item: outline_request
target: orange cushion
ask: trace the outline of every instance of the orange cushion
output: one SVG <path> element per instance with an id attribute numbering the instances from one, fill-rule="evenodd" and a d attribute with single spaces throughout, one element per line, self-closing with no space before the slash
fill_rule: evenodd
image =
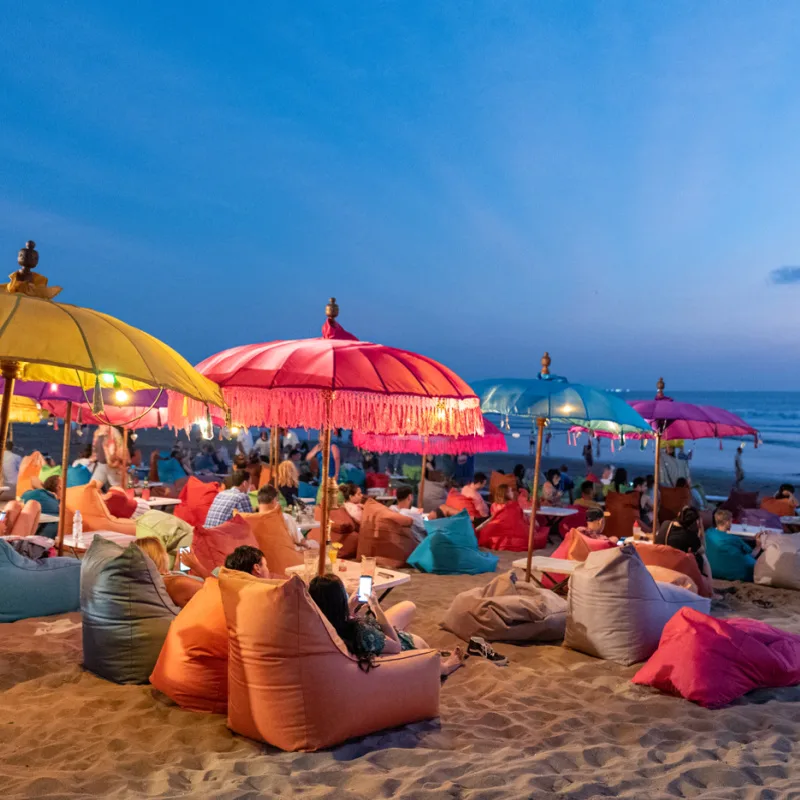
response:
<path id="1" fill-rule="evenodd" d="M 225 713 L 227 709 L 228 679 L 228 634 L 218 581 L 214 577 L 203 581 L 202 587 L 171 623 L 166 639 L 150 679 L 151 684 L 183 708 L 193 711 L 212 713 Z"/>
<path id="2" fill-rule="evenodd" d="M 690 578 L 697 587 L 698 593 L 704 597 L 713 597 L 713 587 L 710 570 L 706 565 L 707 576 L 702 575 L 698 566 L 695 556 L 667 545 L 662 545 L 642 543 L 634 543 L 637 552 L 646 566 L 658 566 L 682 573 Z"/>
<path id="3" fill-rule="evenodd" d="M 258 543 L 246 521 L 240 516 L 236 516 L 217 527 L 207 528 L 195 525 L 191 549 L 203 567 L 209 572 L 223 565 L 228 555 L 239 546 L 246 545 L 258 547 Z"/>
<path id="4" fill-rule="evenodd" d="M 451 489 L 446 500 L 446 505 L 458 511 L 466 509 L 471 519 L 475 519 L 479 517 L 478 511 L 472 498 L 466 496 L 457 489 Z"/>
<path id="5" fill-rule="evenodd" d="M 791 500 L 774 498 L 765 498 L 760 505 L 761 509 L 773 514 L 779 517 L 784 516 L 793 516 L 797 513 L 795 507 Z"/>
<path id="6" fill-rule="evenodd" d="M 376 557 L 379 565 L 390 568 L 396 568 L 404 565 L 408 557 L 417 546 L 417 542 L 411 531 L 412 519 L 389 510 L 380 502 L 370 498 L 364 504 L 358 542 L 357 556 Z"/>
<path id="7" fill-rule="evenodd" d="M 16 488 L 16 496 L 21 497 L 25 492 L 35 488 L 32 483 L 33 479 L 38 479 L 40 472 L 44 465 L 44 458 L 40 452 L 35 451 L 21 459 Z"/>
<path id="8" fill-rule="evenodd" d="M 303 564 L 304 560 L 303 552 L 297 550 L 284 521 L 282 512 L 280 508 L 264 513 L 244 514 L 240 515 L 250 527 L 259 547 L 266 559 L 268 568 L 271 573 L 283 576 L 287 568 Z"/>
<path id="9" fill-rule="evenodd" d="M 191 475 L 179 493 L 179 498 L 182 502 L 175 508 L 174 515 L 194 526 L 204 524 L 209 509 L 220 489 L 219 483 L 206 483 Z"/>
<path id="10" fill-rule="evenodd" d="M 517 486 L 517 481 L 515 476 L 501 473 L 496 471 L 492 471 L 490 476 L 489 487 L 490 496 L 494 498 L 496 489 L 500 486 L 503 485 L 509 486 L 516 490 Z"/>
<path id="11" fill-rule="evenodd" d="M 220 574 L 220 586 L 229 639 L 228 692 L 228 727 L 235 732 L 288 751 L 317 750 L 380 730 L 438 716 L 440 681 L 438 651 L 415 650 L 377 659 L 378 666 L 365 672 L 312 601 L 301 579 L 296 576 L 283 582 L 260 579 L 243 573 L 223 569 Z"/>

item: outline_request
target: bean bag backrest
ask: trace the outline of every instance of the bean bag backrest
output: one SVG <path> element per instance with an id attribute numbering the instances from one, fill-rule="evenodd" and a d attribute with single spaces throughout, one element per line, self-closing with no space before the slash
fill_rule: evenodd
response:
<path id="1" fill-rule="evenodd" d="M 552 554 L 552 558 L 584 562 L 593 551 L 609 549 L 615 546 L 606 538 L 596 539 L 583 535 L 578 529 L 572 529 L 567 534 L 564 540 Z M 546 588 L 551 588 L 568 577 L 567 575 L 550 573 L 541 577 L 541 584 Z"/>
<path id="2" fill-rule="evenodd" d="M 317 489 L 311 484 L 307 483 L 303 481 L 299 481 L 298 490 L 298 496 L 302 499 L 313 499 L 316 497 Z"/>
<path id="3" fill-rule="evenodd" d="M 800 534 L 765 534 L 761 536 L 762 551 L 755 563 L 754 572 L 754 579 L 755 583 L 786 589 L 800 589 Z"/>
<path id="4" fill-rule="evenodd" d="M 201 525 L 205 522 L 208 511 L 215 498 L 219 493 L 220 487 L 218 483 L 205 483 L 191 475 L 182 489 L 178 499 L 182 502 L 175 509 L 175 516 L 192 526 Z"/>
<path id="5" fill-rule="evenodd" d="M 686 506 L 691 505 L 691 489 L 688 487 L 662 487 L 660 489 L 659 522 L 667 521 L 676 519 L 681 509 Z"/>
<path id="6" fill-rule="evenodd" d="M 645 564 L 649 566 L 659 566 L 685 574 L 697 585 L 699 595 L 710 598 L 713 594 L 712 574 L 709 567 L 707 571 L 707 575 L 703 575 L 700 571 L 696 558 L 692 555 L 667 545 L 660 545 L 635 542 L 634 547 Z"/>
<path id="7" fill-rule="evenodd" d="M 389 476 L 384 473 L 366 472 L 365 479 L 367 489 L 376 488 L 389 489 Z"/>
<path id="8" fill-rule="evenodd" d="M 707 708 L 720 708 L 756 688 L 774 688 L 797 685 L 800 681 L 800 637 L 772 627 L 763 622 L 743 618 L 717 619 L 684 607 L 665 626 L 659 648 L 633 678 L 633 683 L 651 686 L 663 692 L 678 695 Z"/>
<path id="9" fill-rule="evenodd" d="M 362 488 L 362 489 L 366 488 L 366 475 L 364 470 L 354 465 L 345 463 L 341 466 L 339 480 L 340 483 L 352 483 Z"/>
<path id="10" fill-rule="evenodd" d="M 656 650 L 664 625 L 679 608 L 686 606 L 708 613 L 711 601 L 674 585 L 657 583 L 651 576 L 632 545 L 592 553 L 573 573 L 570 579 L 565 645 L 576 650 L 625 665 L 645 660 Z"/>
<path id="11" fill-rule="evenodd" d="M 137 508 L 137 503 L 135 499 L 128 496 L 124 489 L 112 487 L 103 499 L 108 512 L 113 516 L 122 519 L 131 519 Z"/>
<path id="12" fill-rule="evenodd" d="M 329 509 L 329 519 L 331 523 L 331 542 L 342 544 L 338 558 L 350 559 L 355 557 L 358 549 L 358 525 L 343 507 Z M 321 527 L 310 531 L 306 539 L 321 543 Z M 317 522 L 321 521 L 321 508 L 317 505 L 314 510 L 314 517 Z"/>
<path id="13" fill-rule="evenodd" d="M 264 513 L 244 514 L 240 515 L 250 527 L 259 547 L 266 559 L 269 571 L 274 574 L 285 575 L 286 568 L 303 564 L 304 558 L 303 553 L 297 550 L 287 528 L 280 508 Z"/>
<path id="14" fill-rule="evenodd" d="M 67 471 L 67 487 L 82 486 L 88 483 L 92 479 L 92 474 L 86 466 L 82 465 L 70 466 Z"/>
<path id="15" fill-rule="evenodd" d="M 284 582 L 267 581 L 239 572 L 221 570 L 220 585 L 229 638 L 228 726 L 235 732 L 288 751 L 315 750 L 335 745 L 352 738 L 437 716 L 440 684 L 438 651 L 416 650 L 376 659 L 378 666 L 365 673 L 308 595 L 302 580 L 295 576 Z"/>
<path id="16" fill-rule="evenodd" d="M 731 512 L 735 520 L 738 521 L 742 511 L 745 509 L 754 509 L 758 508 L 758 492 L 743 492 L 735 490 L 731 490 L 729 497 L 720 507 Z"/>
<path id="17" fill-rule="evenodd" d="M 172 623 L 150 679 L 152 685 L 186 710 L 211 713 L 225 713 L 227 709 L 228 677 L 228 634 L 218 581 L 214 578 L 207 578 L 201 588 L 181 611 Z"/>
<path id="18" fill-rule="evenodd" d="M 791 500 L 774 498 L 769 497 L 762 500 L 760 506 L 761 509 L 770 513 L 778 517 L 795 515 L 796 511 L 794 505 Z"/>
<path id="19" fill-rule="evenodd" d="M 18 475 L 16 490 L 16 497 L 19 498 L 27 491 L 40 486 L 39 479 L 40 472 L 45 463 L 42 454 L 35 450 L 34 452 L 22 458 Z"/>
<path id="20" fill-rule="evenodd" d="M 463 510 L 467 511 L 471 519 L 476 519 L 479 515 L 473 499 L 465 495 L 457 489 L 451 489 L 447 496 L 446 505 L 458 511 Z"/>
<path id="21" fill-rule="evenodd" d="M 38 617 L 77 611 L 80 607 L 80 584 L 81 562 L 71 558 L 51 558 L 35 561 L 19 554 L 5 541 L 0 538 L 0 623 L 11 622 L 32 617 Z"/>
<path id="22" fill-rule="evenodd" d="M 478 542 L 469 516 L 465 510 L 453 516 L 424 522 L 427 536 L 416 548 L 408 558 L 408 564 L 424 572 L 439 574 L 478 574 L 495 571 L 499 558 L 492 554 L 479 552 Z"/>
<path id="23" fill-rule="evenodd" d="M 559 524 L 559 532 L 562 538 L 566 537 L 570 530 L 587 526 L 586 519 L 587 508 L 580 506 L 567 506 L 575 512 L 569 516 L 564 518 Z"/>
<path id="24" fill-rule="evenodd" d="M 448 491 L 444 483 L 426 480 L 424 485 L 423 506 L 423 511 L 426 513 L 436 510 L 446 503 Z"/>
<path id="25" fill-rule="evenodd" d="M 115 543 L 97 536 L 93 540 L 82 561 L 81 574 L 81 608 L 83 619 L 83 644 L 84 666 L 101 677 L 119 683 L 146 683 L 156 662 L 170 625 L 179 610 L 172 602 L 155 564 L 133 543 L 124 549 Z"/>
<path id="26" fill-rule="evenodd" d="M 517 579 L 513 573 L 505 573 L 496 577 L 485 586 L 469 590 L 456 595 L 442 622 L 442 627 L 467 641 L 473 636 L 480 636 L 489 641 L 526 642 L 553 642 L 563 638 L 566 622 L 567 601 L 553 593 Z"/>
<path id="27" fill-rule="evenodd" d="M 505 550 L 518 552 L 527 551 L 529 534 L 529 520 L 518 503 L 510 502 L 504 505 L 485 523 L 481 526 L 478 532 L 478 540 L 481 547 L 496 550 Z M 545 527 L 535 531 L 534 547 L 539 550 L 546 545 L 549 529 Z M 543 529 L 543 536 L 539 531 Z"/>
<path id="28" fill-rule="evenodd" d="M 158 481 L 168 485 L 173 484 L 183 478 L 187 477 L 186 472 L 181 464 L 177 459 L 170 455 L 165 458 L 162 453 L 156 462 L 158 477 Z"/>
<path id="29" fill-rule="evenodd" d="M 517 482 L 516 478 L 513 474 L 509 475 L 492 470 L 489 482 L 489 492 L 491 497 L 494 498 L 496 489 L 500 486 L 503 485 L 509 486 L 516 490 L 517 486 Z"/>
<path id="30" fill-rule="evenodd" d="M 192 553 L 206 570 L 210 572 L 217 568 L 222 567 L 228 555 L 240 546 L 246 546 L 259 547 L 258 542 L 249 525 L 241 516 L 237 515 L 230 520 L 217 527 L 209 528 L 197 525 L 194 529 L 192 544 Z"/>
<path id="31" fill-rule="evenodd" d="M 161 540 L 167 551 L 169 558 L 169 568 L 173 570 L 178 550 L 183 547 L 190 547 L 193 539 L 194 528 L 183 520 L 173 515 L 152 508 L 136 519 L 136 537 L 140 538 L 153 536 Z"/>
<path id="32" fill-rule="evenodd" d="M 604 533 L 608 537 L 624 538 L 632 536 L 634 523 L 639 520 L 639 510 L 640 494 L 636 492 L 621 493 L 610 491 L 606 496 L 606 510 L 610 516 L 606 518 Z"/>
<path id="33" fill-rule="evenodd" d="M 718 579 L 727 580 L 753 581 L 754 568 L 756 561 L 749 546 L 739 537 L 713 528 L 705 531 L 705 549 L 714 577 Z"/>
<path id="34" fill-rule="evenodd" d="M 110 514 L 103 500 L 99 485 L 94 480 L 84 486 L 68 488 L 66 492 L 66 503 L 70 512 L 81 510 L 83 531 L 111 531 L 134 536 L 136 531 L 136 521 L 132 519 L 120 519 Z"/>
<path id="35" fill-rule="evenodd" d="M 689 577 L 682 573 L 658 566 L 646 566 L 647 570 L 653 579 L 660 583 L 666 583 L 682 587 L 698 595 L 698 590 L 696 584 Z"/>
<path id="36" fill-rule="evenodd" d="M 417 546 L 417 542 L 411 530 L 412 519 L 390 511 L 376 500 L 369 498 L 364 505 L 358 543 L 357 555 L 359 559 L 363 556 L 376 557 L 378 564 L 388 568 L 396 568 L 405 565 L 408 557 Z"/>

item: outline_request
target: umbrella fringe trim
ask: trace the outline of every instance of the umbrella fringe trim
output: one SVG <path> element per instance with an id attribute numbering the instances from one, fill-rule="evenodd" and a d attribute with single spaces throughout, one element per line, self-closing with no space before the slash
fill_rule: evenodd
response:
<path id="1" fill-rule="evenodd" d="M 480 436 L 450 438 L 441 436 L 421 437 L 399 436 L 387 434 L 369 434 L 353 432 L 353 446 L 373 452 L 403 454 L 450 455 L 486 453 L 491 452 L 507 452 L 508 447 L 504 434 L 487 434 Z"/>

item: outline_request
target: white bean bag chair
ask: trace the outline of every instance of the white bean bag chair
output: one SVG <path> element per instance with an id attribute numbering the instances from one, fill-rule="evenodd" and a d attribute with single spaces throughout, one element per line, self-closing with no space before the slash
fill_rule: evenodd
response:
<path id="1" fill-rule="evenodd" d="M 710 600 L 681 587 L 655 581 L 633 546 L 627 546 L 594 552 L 576 568 L 570 579 L 565 645 L 586 654 L 628 665 L 646 660 L 655 652 L 665 625 L 680 608 L 687 607 L 708 614 L 710 610 Z"/>
<path id="2" fill-rule="evenodd" d="M 756 561 L 754 569 L 754 583 L 788 589 L 800 589 L 800 534 L 765 534 L 761 536 L 762 546 L 762 552 Z"/>
<path id="3" fill-rule="evenodd" d="M 525 582 L 513 573 L 505 573 L 495 578 L 485 586 L 462 592 L 455 597 L 440 626 L 467 641 L 473 636 L 480 636 L 489 641 L 522 642 L 553 642 L 563 639 L 566 620 L 567 601 L 550 591 Z"/>

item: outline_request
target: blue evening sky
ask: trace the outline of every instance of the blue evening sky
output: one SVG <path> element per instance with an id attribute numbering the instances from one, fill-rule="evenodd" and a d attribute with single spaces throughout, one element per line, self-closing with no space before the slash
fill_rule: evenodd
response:
<path id="1" fill-rule="evenodd" d="M 800 2 L 757 2 L 574 2 L 429 2 L 32 2 L 20 0 L 0 10 L 0 252 L 8 274 L 25 239 L 36 239 L 43 273 L 65 289 L 60 299 L 97 308 L 151 331 L 195 361 L 233 344 L 317 335 L 328 295 L 337 295 L 343 324 L 362 338 L 431 354 L 469 378 L 534 375 L 543 349 L 552 352 L 554 372 L 603 386 L 647 387 L 663 374 L 672 389 L 800 389 L 800 290 L 798 270 L 771 271 L 800 265 Z"/>

